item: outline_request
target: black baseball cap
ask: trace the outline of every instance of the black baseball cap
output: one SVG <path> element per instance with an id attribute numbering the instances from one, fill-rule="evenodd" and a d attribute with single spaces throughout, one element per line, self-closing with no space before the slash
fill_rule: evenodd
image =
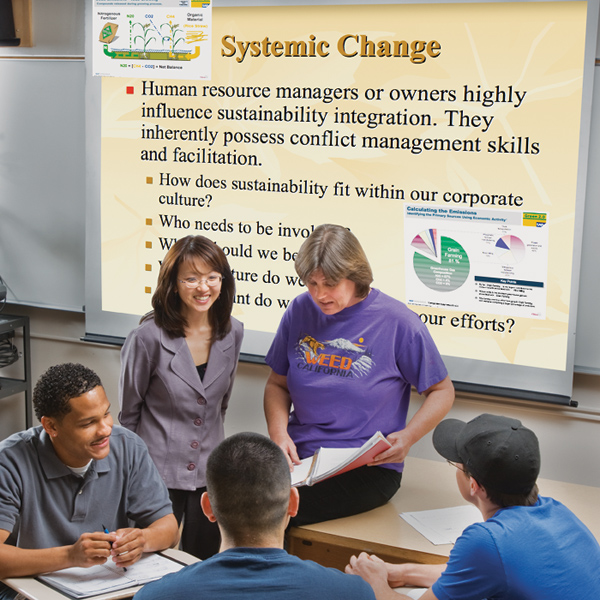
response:
<path id="1" fill-rule="evenodd" d="M 529 494 L 536 482 L 540 468 L 540 455 L 538 439 L 531 430 L 523 426 L 519 420 L 490 414 L 482 414 L 468 422 L 452 419 L 447 419 L 438 424 L 433 433 L 433 444 L 437 452 L 446 459 L 455 462 L 462 463 L 467 471 L 485 488 L 502 494 Z"/>

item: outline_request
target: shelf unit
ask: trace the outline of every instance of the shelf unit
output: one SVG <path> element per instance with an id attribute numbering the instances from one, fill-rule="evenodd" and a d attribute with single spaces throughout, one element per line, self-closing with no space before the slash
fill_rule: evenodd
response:
<path id="1" fill-rule="evenodd" d="M 32 427 L 32 400 L 31 377 L 30 325 L 28 316 L 13 316 L 0 314 L 0 335 L 22 329 L 22 358 L 18 361 L 22 366 L 23 379 L 18 379 L 5 377 L 0 375 L 0 399 L 5 398 L 20 393 L 24 393 L 25 399 L 25 423 L 27 428 Z"/>

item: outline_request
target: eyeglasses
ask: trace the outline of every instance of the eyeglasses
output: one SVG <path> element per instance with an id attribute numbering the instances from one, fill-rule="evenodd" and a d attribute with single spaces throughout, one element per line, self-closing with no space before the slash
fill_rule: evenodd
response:
<path id="1" fill-rule="evenodd" d="M 449 460 L 447 460 L 447 463 L 451 466 L 463 472 L 463 473 L 467 473 L 467 471 L 454 462 Z"/>
<path id="2" fill-rule="evenodd" d="M 202 279 L 194 277 L 190 277 L 185 279 L 178 279 L 178 281 L 184 285 L 189 288 L 194 288 L 198 287 L 203 283 L 212 288 L 216 287 L 220 284 L 222 280 L 222 276 L 214 274 Z"/>

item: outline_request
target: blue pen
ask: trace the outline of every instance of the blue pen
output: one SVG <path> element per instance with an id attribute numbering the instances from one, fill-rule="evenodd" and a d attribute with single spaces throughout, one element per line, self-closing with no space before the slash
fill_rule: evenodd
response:
<path id="1" fill-rule="evenodd" d="M 110 533 L 108 529 L 103 525 L 102 526 L 103 530 L 106 534 Z M 123 568 L 124 572 L 127 572 L 127 568 L 123 567 L 125 568 Z"/>

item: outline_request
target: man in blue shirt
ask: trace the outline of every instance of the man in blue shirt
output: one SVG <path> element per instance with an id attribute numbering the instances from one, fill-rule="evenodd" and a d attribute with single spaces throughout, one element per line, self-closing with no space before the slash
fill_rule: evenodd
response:
<path id="1" fill-rule="evenodd" d="M 210 455 L 207 464 L 207 492 L 201 497 L 201 506 L 209 520 L 217 522 L 222 538 L 220 552 L 207 560 L 187 567 L 176 573 L 149 584 L 136 594 L 136 600 L 186 600 L 192 599 L 223 600 L 295 600 L 301 599 L 330 600 L 374 600 L 373 590 L 359 577 L 350 575 L 290 555 L 283 549 L 284 533 L 290 518 L 297 513 L 299 496 L 296 488 L 291 488 L 291 478 L 287 460 L 281 449 L 265 436 L 253 433 L 241 433 L 225 439 Z"/>
<path id="2" fill-rule="evenodd" d="M 109 403 L 99 378 L 93 371 L 81 365 L 69 363 L 52 367 L 40 378 L 34 390 L 33 399 L 34 408 L 41 425 L 13 435 L 0 443 L 0 578 L 28 576 L 75 566 L 87 567 L 111 560 L 125 568 L 137 561 L 143 552 L 162 550 L 175 544 L 178 539 L 178 529 L 166 488 L 141 438 L 123 428 L 113 425 Z M 15 597 L 15 593 L 0 584 L 0 599 Z"/>
<path id="3" fill-rule="evenodd" d="M 536 482 L 540 467 L 540 455 L 537 437 L 517 420 L 484 413 L 467 423 L 454 419 L 443 420 L 434 430 L 433 443 L 438 452 L 456 467 L 457 484 L 463 497 L 481 511 L 484 521 L 467 527 L 456 542 L 446 565 L 393 565 L 363 553 L 358 558 L 352 557 L 345 571 L 361 575 L 374 589 L 377 600 L 407 598 L 394 592 L 391 588 L 409 585 L 430 588 L 421 596 L 421 600 L 509 600 L 557 600 L 567 598 L 600 598 L 600 546 L 588 529 L 568 508 L 553 499 L 539 496 Z"/>

